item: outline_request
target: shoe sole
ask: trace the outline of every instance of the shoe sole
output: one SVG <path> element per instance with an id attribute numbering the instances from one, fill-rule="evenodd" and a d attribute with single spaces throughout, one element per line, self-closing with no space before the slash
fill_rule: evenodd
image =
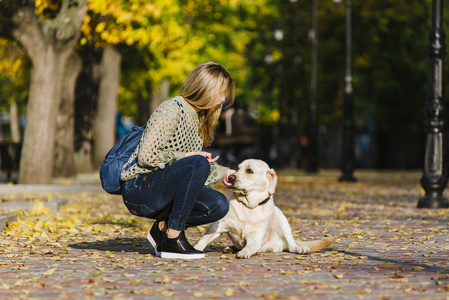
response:
<path id="1" fill-rule="evenodd" d="M 149 242 L 150 242 L 153 247 L 156 254 L 156 256 L 161 256 L 161 254 L 157 249 L 157 245 L 155 241 L 152 236 L 151 237 L 150 230 L 147 234 L 147 238 Z"/>
<path id="2" fill-rule="evenodd" d="M 165 252 L 161 252 L 161 258 L 181 259 L 200 259 L 205 257 L 205 255 L 204 253 L 194 254 L 185 254 L 179 253 Z"/>

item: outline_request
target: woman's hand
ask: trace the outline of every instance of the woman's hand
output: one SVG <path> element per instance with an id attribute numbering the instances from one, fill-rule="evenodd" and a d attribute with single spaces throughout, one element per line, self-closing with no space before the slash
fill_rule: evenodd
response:
<path id="1" fill-rule="evenodd" d="M 214 158 L 212 158 L 212 154 L 208 152 L 202 151 L 197 151 L 195 152 L 189 152 L 185 153 L 185 157 L 196 155 L 200 155 L 205 157 L 209 162 L 210 163 L 212 163 L 218 160 L 219 158 L 219 156 L 217 156 Z"/>

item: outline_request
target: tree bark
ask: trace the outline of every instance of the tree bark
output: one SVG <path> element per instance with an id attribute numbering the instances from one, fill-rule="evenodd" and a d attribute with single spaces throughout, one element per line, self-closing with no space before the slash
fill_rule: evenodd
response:
<path id="1" fill-rule="evenodd" d="M 119 84 L 121 54 L 114 48 L 110 46 L 104 49 L 101 64 L 99 92 L 98 97 L 97 111 L 95 116 L 93 129 L 94 137 L 94 166 L 99 167 L 102 163 L 106 154 L 112 147 L 116 141 L 115 128 L 116 130 L 117 95 Z"/>
<path id="2" fill-rule="evenodd" d="M 61 92 L 64 69 L 67 65 L 67 60 L 73 52 L 80 34 L 80 30 L 87 8 L 87 0 L 78 0 L 76 6 L 69 0 L 63 0 L 60 10 L 56 18 L 49 20 L 43 20 L 34 14 L 34 2 L 25 2 L 24 6 L 20 7 L 9 16 L 3 13 L 2 18 L 9 18 L 14 25 L 11 30 L 11 34 L 25 49 L 32 62 L 30 82 L 30 90 L 27 111 L 27 123 L 24 136 L 19 173 L 19 183 L 29 184 L 33 183 L 48 183 L 52 181 L 53 174 L 56 119 L 61 101 Z"/>
<path id="3" fill-rule="evenodd" d="M 20 132 L 19 119 L 16 101 L 12 101 L 11 103 L 10 101 L 10 116 L 11 136 L 11 141 L 14 143 L 19 143 L 20 141 Z"/>
<path id="4" fill-rule="evenodd" d="M 63 68 L 60 66 L 66 66 L 66 54 L 56 53 L 52 47 L 47 48 L 47 55 L 44 55 L 39 63 L 33 65 L 31 72 L 31 83 L 29 101 L 27 109 L 27 124 L 25 130 L 24 142 L 22 151 L 19 175 L 19 182 L 24 184 L 29 183 L 50 183 L 53 176 L 54 147 L 56 128 L 56 117 L 59 109 L 61 85 L 57 83 L 63 77 Z"/>
<path id="5" fill-rule="evenodd" d="M 166 78 L 161 81 L 159 85 L 152 93 L 151 101 L 150 106 L 150 115 L 154 112 L 159 105 L 164 101 L 167 100 L 170 94 L 170 80 Z"/>
<path id="6" fill-rule="evenodd" d="M 74 160 L 74 97 L 76 80 L 80 72 L 82 63 L 79 55 L 74 51 L 69 58 L 64 72 L 63 83 L 59 113 L 57 117 L 57 128 L 55 140 L 55 150 L 54 173 L 53 175 L 57 177 L 72 177 L 76 175 L 76 172 Z"/>

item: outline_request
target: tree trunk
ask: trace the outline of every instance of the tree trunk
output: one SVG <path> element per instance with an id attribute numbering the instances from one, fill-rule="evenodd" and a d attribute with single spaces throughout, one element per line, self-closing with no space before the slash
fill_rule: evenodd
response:
<path id="1" fill-rule="evenodd" d="M 25 130 L 24 142 L 22 150 L 19 177 L 19 182 L 24 184 L 31 183 L 50 183 L 53 176 L 54 145 L 55 141 L 56 125 L 56 118 L 58 113 L 60 102 L 61 85 L 58 84 L 63 76 L 63 66 L 66 66 L 66 54 L 57 53 L 53 47 L 49 47 L 46 54 L 42 56 L 41 61 L 33 64 L 31 72 L 31 83 L 29 101 L 27 109 L 27 124 Z"/>
<path id="2" fill-rule="evenodd" d="M 166 78 L 161 81 L 161 82 L 157 88 L 153 91 L 152 96 L 150 107 L 150 115 L 152 114 L 161 103 L 169 98 L 170 92 L 170 80 Z"/>
<path id="3" fill-rule="evenodd" d="M 76 175 L 76 172 L 74 160 L 74 96 L 76 80 L 80 72 L 82 63 L 79 55 L 74 51 L 69 58 L 64 72 L 63 85 L 61 93 L 61 102 L 58 116 L 57 117 L 57 125 L 55 143 L 54 177 L 72 177 Z"/>
<path id="4" fill-rule="evenodd" d="M 89 44 L 82 48 L 80 53 L 82 57 L 83 66 L 76 85 L 75 100 L 75 156 L 74 154 L 76 173 L 89 173 L 93 171 L 92 161 L 93 153 L 92 147 L 93 141 L 93 124 L 99 83 L 100 65 L 103 49 Z"/>
<path id="5" fill-rule="evenodd" d="M 119 84 L 121 54 L 114 48 L 109 46 L 104 49 L 101 65 L 99 90 L 97 110 L 94 122 L 93 132 L 94 134 L 94 166 L 99 167 L 102 163 L 106 154 L 114 144 L 116 140 L 115 131 L 116 127 L 117 99 L 117 95 Z"/>
<path id="6" fill-rule="evenodd" d="M 16 101 L 12 101 L 11 103 L 10 101 L 10 116 L 11 136 L 11 141 L 15 143 L 19 143 L 20 142 L 20 138 L 19 119 L 18 114 L 17 105 Z"/>
<path id="7" fill-rule="evenodd" d="M 63 85 L 64 72 L 68 59 L 73 52 L 80 34 L 80 30 L 87 8 L 87 0 L 77 0 L 77 5 L 73 5 L 70 0 L 63 0 L 58 15 L 52 20 L 43 20 L 34 14 L 34 2 L 26 2 L 12 14 L 4 17 L 9 18 L 13 24 L 11 35 L 22 44 L 32 62 L 29 97 L 27 111 L 27 123 L 24 136 L 19 173 L 19 182 L 24 184 L 47 183 L 51 182 L 53 175 L 55 134 L 56 130 L 56 120 L 61 100 L 61 90 Z"/>

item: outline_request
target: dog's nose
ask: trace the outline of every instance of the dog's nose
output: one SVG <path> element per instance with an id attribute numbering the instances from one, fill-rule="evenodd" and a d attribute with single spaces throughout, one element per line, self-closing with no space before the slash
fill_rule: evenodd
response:
<path id="1" fill-rule="evenodd" d="M 234 182 L 236 178 L 235 175 L 229 175 L 227 178 L 227 180 L 228 182 L 233 183 Z"/>

